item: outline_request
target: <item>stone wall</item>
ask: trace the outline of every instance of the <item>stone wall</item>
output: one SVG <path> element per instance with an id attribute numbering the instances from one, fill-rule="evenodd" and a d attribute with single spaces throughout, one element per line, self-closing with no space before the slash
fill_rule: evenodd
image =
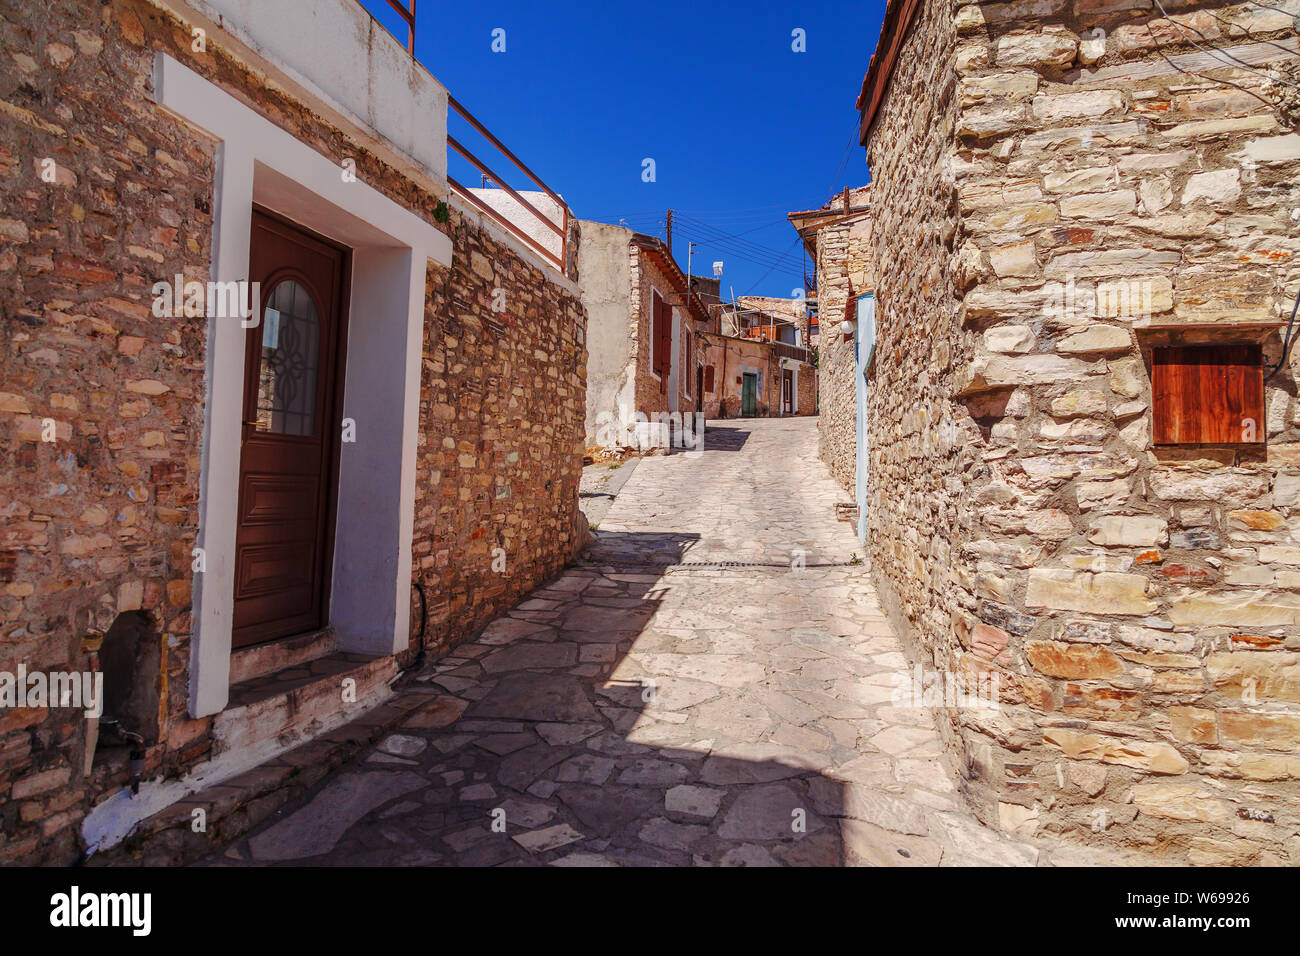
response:
<path id="1" fill-rule="evenodd" d="M 196 530 L 208 321 L 202 317 L 158 319 L 151 314 L 152 284 L 175 275 L 206 282 L 212 244 L 213 146 L 153 103 L 150 89 L 154 51 L 164 51 L 234 94 L 325 156 L 355 158 L 357 176 L 434 224 L 445 192 L 401 174 L 359 143 L 261 79 L 209 37 L 206 52 L 194 53 L 189 31 L 144 0 L 115 0 L 94 6 L 70 2 L 5 6 L 0 19 L 0 240 L 0 512 L 6 517 L 0 542 L 0 670 L 86 670 L 92 662 L 81 641 L 93 627 L 106 631 L 120 614 L 141 615 L 152 633 L 161 723 L 159 740 L 146 751 L 145 778 L 180 776 L 211 753 L 211 720 L 188 717 L 193 543 Z M 561 566 L 579 544 L 583 523 L 577 507 L 584 394 L 583 310 L 570 283 L 555 280 L 454 210 L 446 225 L 456 250 L 452 268 L 429 270 L 415 526 L 415 579 L 425 585 L 431 616 L 427 639 L 434 650 L 450 646 Z M 77 825 L 91 806 L 126 783 L 124 766 L 99 767 L 84 776 L 87 720 L 67 709 L 0 709 L 0 860 L 70 863 L 81 848 Z M 506 313 L 491 311 L 493 287 L 506 289 Z M 505 574 L 491 570 L 492 547 L 506 551 Z"/>
<path id="2" fill-rule="evenodd" d="M 871 388 L 871 562 L 928 663 L 967 678 L 997 674 L 1001 707 L 948 709 L 948 737 L 963 759 L 965 793 L 985 821 L 1021 833 L 1049 831 L 1146 848 L 1178 863 L 1300 863 L 1300 696 L 1294 676 L 1300 656 L 1300 552 L 1292 535 L 1300 512 L 1300 456 L 1294 359 L 1266 387 L 1266 451 L 1152 445 L 1149 349 L 1155 343 L 1262 341 L 1267 368 L 1281 356 L 1279 333 L 1297 290 L 1293 209 L 1300 144 L 1284 115 L 1250 94 L 1279 101 L 1279 91 L 1245 70 L 1215 72 L 1249 93 L 1174 68 L 1205 70 L 1185 31 L 1259 62 L 1285 55 L 1262 41 L 1295 40 L 1290 15 L 1258 7 L 1179 3 L 1173 22 L 1154 16 L 1144 0 L 982 4 L 928 0 L 918 9 L 869 143 L 879 280 L 877 358 Z M 1141 308 L 1125 308 L 1116 290 L 1137 289 Z"/>
<path id="3" fill-rule="evenodd" d="M 414 537 L 415 578 L 425 586 L 429 604 L 427 648 L 444 651 L 467 637 L 564 567 L 583 547 L 586 525 L 577 505 L 583 455 L 586 394 L 585 312 L 577 294 L 472 221 L 472 215 L 452 217 L 453 263 L 449 270 L 430 264 L 427 296 Z M 504 290 L 505 312 L 492 311 L 495 288 Z M 504 572 L 493 568 L 493 557 L 504 557 Z"/>
<path id="4" fill-rule="evenodd" d="M 657 292 L 664 301 L 672 303 L 680 297 L 658 267 L 634 245 L 630 253 L 632 257 L 630 314 L 629 327 L 634 340 L 633 357 L 635 364 L 635 406 L 631 411 L 643 413 L 652 420 L 656 414 L 669 411 L 668 385 L 653 372 L 653 293 Z"/>
<path id="5" fill-rule="evenodd" d="M 819 325 L 826 333 L 818 337 L 820 390 L 819 457 L 827 464 L 833 478 L 850 493 L 854 490 L 856 469 L 856 423 L 855 366 L 853 338 L 842 334 L 841 325 L 847 316 L 850 298 L 873 290 L 875 282 L 871 257 L 871 219 L 858 219 L 825 226 L 818 230 L 816 238 Z"/>
<path id="6" fill-rule="evenodd" d="M 809 365 L 800 364 L 797 370 L 796 381 L 797 403 L 797 414 L 803 416 L 811 416 L 818 414 L 817 380 L 818 372 L 817 368 Z"/>

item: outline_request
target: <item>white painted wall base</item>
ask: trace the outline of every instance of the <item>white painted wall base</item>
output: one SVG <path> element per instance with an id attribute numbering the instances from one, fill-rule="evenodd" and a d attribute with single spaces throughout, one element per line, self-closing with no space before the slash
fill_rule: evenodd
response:
<path id="1" fill-rule="evenodd" d="M 141 783 L 138 794 L 133 795 L 129 789 L 121 789 L 102 802 L 82 821 L 81 830 L 89 854 L 104 851 L 122 842 L 142 821 L 188 796 L 231 779 L 301 745 L 305 740 L 300 736 L 281 737 L 277 735 L 261 741 L 255 746 L 227 749 L 218 756 L 194 768 L 182 778 L 168 780 L 162 777 Z M 316 737 L 360 717 L 389 700 L 393 695 L 390 684 L 381 682 L 369 693 L 359 697 L 358 701 L 343 706 L 313 728 Z"/>

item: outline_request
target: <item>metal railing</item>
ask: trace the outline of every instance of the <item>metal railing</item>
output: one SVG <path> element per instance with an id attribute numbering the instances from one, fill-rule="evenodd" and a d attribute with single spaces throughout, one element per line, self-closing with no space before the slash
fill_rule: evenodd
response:
<path id="1" fill-rule="evenodd" d="M 539 222 L 546 231 L 555 233 L 558 238 L 558 253 L 536 238 L 503 211 L 496 208 L 448 174 L 447 181 L 455 193 L 534 250 L 563 273 L 567 273 L 568 235 L 571 213 L 566 203 L 458 101 L 448 93 L 448 104 L 473 130 L 480 134 L 530 180 L 554 203 L 559 213 L 559 222 L 542 212 L 449 132 L 446 143 L 481 173 L 485 182 L 490 180 Z M 407 27 L 406 49 L 415 60 L 415 32 L 416 0 L 386 0 Z"/>
<path id="2" fill-rule="evenodd" d="M 796 346 L 781 342 L 770 342 L 771 345 L 776 355 L 806 363 L 811 365 L 811 354 L 809 350 L 803 347 Z"/>
<path id="3" fill-rule="evenodd" d="M 416 0 L 409 0 L 409 5 L 405 6 L 396 0 L 387 0 L 390 5 L 407 26 L 408 34 L 406 48 L 412 57 L 415 58 L 415 32 Z"/>
<path id="4" fill-rule="evenodd" d="M 535 217 L 544 226 L 559 237 L 559 253 L 555 253 L 451 176 L 447 176 L 448 182 L 457 193 L 485 214 L 513 233 L 564 272 L 567 252 L 567 237 L 570 213 L 566 203 L 555 193 L 510 150 L 453 97 L 448 94 L 448 105 L 508 159 L 542 191 L 555 204 L 561 215 L 561 221 L 557 223 L 540 211 L 449 133 L 447 139 L 448 145 L 473 165 L 485 177 L 493 182 Z"/>

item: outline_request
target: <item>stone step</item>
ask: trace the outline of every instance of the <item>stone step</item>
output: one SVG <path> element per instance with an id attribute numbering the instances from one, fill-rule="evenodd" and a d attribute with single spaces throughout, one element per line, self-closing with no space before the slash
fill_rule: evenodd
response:
<path id="1" fill-rule="evenodd" d="M 213 719 L 214 760 L 231 751 L 270 756 L 336 727 L 383 702 L 391 693 L 389 683 L 398 675 L 397 659 L 336 652 L 232 685 L 227 708 Z"/>
<path id="2" fill-rule="evenodd" d="M 230 664 L 230 684 L 236 685 L 332 654 L 337 650 L 336 634 L 332 626 L 320 630 L 233 651 Z"/>

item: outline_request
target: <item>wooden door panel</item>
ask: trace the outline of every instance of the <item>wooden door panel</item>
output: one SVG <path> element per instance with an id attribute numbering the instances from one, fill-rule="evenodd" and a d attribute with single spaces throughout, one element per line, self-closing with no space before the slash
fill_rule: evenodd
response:
<path id="1" fill-rule="evenodd" d="M 277 218 L 255 210 L 250 251 L 250 278 L 260 285 L 261 321 L 247 334 L 239 501 L 237 511 L 233 644 L 239 647 L 317 629 L 326 623 L 329 563 L 332 553 L 332 526 L 346 322 L 345 299 L 348 252 Z"/>
<path id="2" fill-rule="evenodd" d="M 259 545 L 247 545 L 240 550 L 236 570 L 237 587 L 241 595 L 249 599 L 273 597 L 284 591 L 298 592 L 311 586 L 310 563 L 302 561 L 301 548 L 315 546 L 311 534 L 294 540 L 287 540 Z"/>
<path id="3" fill-rule="evenodd" d="M 241 525 L 247 527 L 252 525 L 314 520 L 317 509 L 316 499 L 319 492 L 320 482 L 317 476 L 288 476 L 269 474 L 245 474 L 243 478 L 242 496 Z"/>

